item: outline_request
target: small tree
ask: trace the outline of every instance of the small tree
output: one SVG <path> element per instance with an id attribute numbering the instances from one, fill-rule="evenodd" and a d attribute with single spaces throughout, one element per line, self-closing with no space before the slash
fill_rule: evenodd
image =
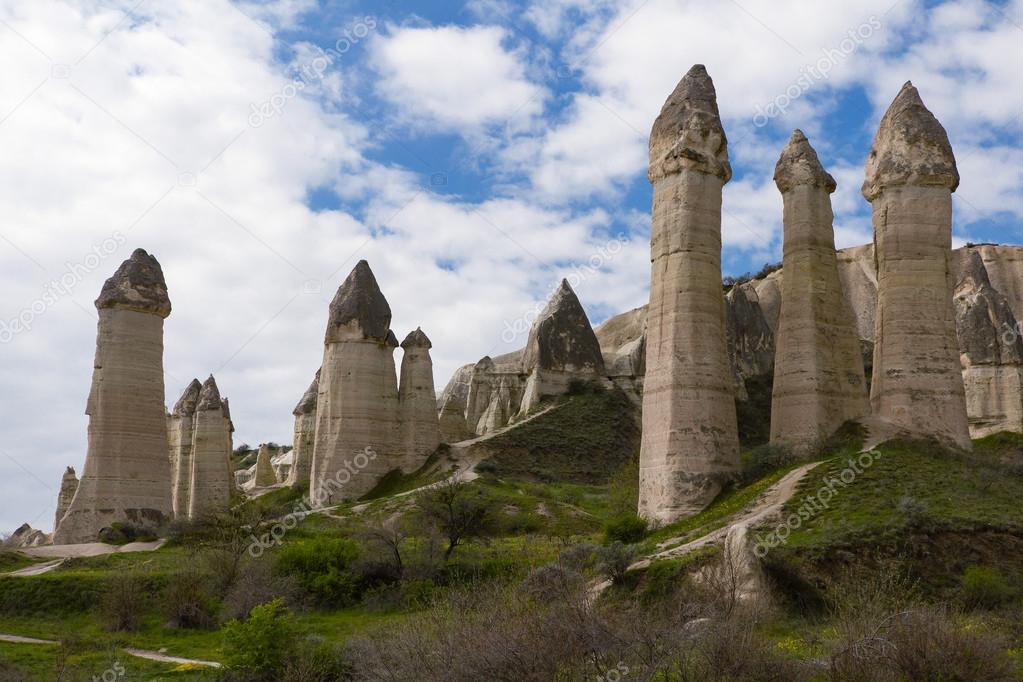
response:
<path id="1" fill-rule="evenodd" d="M 494 504 L 484 496 L 483 492 L 451 478 L 419 494 L 416 500 L 417 509 L 426 521 L 435 526 L 446 539 L 447 545 L 444 556 L 445 563 L 457 547 L 469 540 L 486 537 L 490 532 L 493 518 Z"/>
<path id="2" fill-rule="evenodd" d="M 403 547 L 406 540 L 409 536 L 407 525 L 400 516 L 389 518 L 376 518 L 363 525 L 359 530 L 359 536 L 368 546 L 377 548 L 385 558 L 382 563 L 386 566 L 387 572 L 391 574 L 395 580 L 400 580 L 404 573 Z"/>
<path id="3" fill-rule="evenodd" d="M 225 662 L 229 669 L 245 673 L 265 675 L 267 679 L 275 679 L 274 675 L 282 670 L 296 639 L 293 621 L 281 599 L 276 599 L 270 603 L 254 607 L 249 618 L 244 621 L 233 620 L 226 624 L 223 629 Z"/>

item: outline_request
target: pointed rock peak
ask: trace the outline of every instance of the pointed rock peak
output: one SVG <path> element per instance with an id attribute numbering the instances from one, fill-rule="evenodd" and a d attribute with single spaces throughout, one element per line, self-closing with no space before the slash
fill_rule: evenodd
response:
<path id="1" fill-rule="evenodd" d="M 388 329 L 386 339 L 385 337 L 384 343 L 385 347 L 392 349 L 399 347 L 399 343 L 396 336 L 392 330 Z"/>
<path id="2" fill-rule="evenodd" d="M 172 415 L 178 417 L 193 415 L 199 402 L 202 385 L 197 379 L 193 379 L 186 388 L 172 410 Z"/>
<path id="3" fill-rule="evenodd" d="M 153 314 L 165 318 L 171 313 L 171 306 L 162 269 L 158 261 L 143 249 L 136 249 L 128 259 L 124 261 L 111 277 L 106 281 L 95 304 L 97 309 L 118 308 Z"/>
<path id="4" fill-rule="evenodd" d="M 63 476 L 64 479 L 72 479 L 77 480 L 76 472 L 74 467 L 68 466 Z"/>
<path id="5" fill-rule="evenodd" d="M 330 305 L 325 343 L 332 343 L 355 340 L 375 339 L 382 341 L 386 340 L 391 319 L 391 311 L 367 262 L 363 260 L 358 263 L 339 288 Z"/>
<path id="6" fill-rule="evenodd" d="M 318 395 L 320 374 L 320 370 L 318 369 L 312 381 L 293 411 L 293 416 L 315 414 L 318 402 Z"/>
<path id="7" fill-rule="evenodd" d="M 661 178 L 688 169 L 714 175 L 726 182 L 732 177 L 727 151 L 727 140 L 721 123 L 714 84 L 704 66 L 699 64 L 693 66 L 681 80 L 666 101 L 652 127 L 649 143 L 649 163 L 648 178 L 653 183 Z"/>
<path id="8" fill-rule="evenodd" d="M 473 371 L 488 371 L 493 370 L 495 366 L 494 362 L 490 356 L 483 356 L 473 367 Z"/>
<path id="9" fill-rule="evenodd" d="M 953 151 L 945 130 L 921 99 L 919 93 L 911 82 L 906 82 L 882 118 L 875 136 L 866 164 L 866 175 L 862 190 L 864 197 L 871 200 L 879 196 L 886 187 L 907 185 L 947 187 L 952 192 L 959 186 L 959 176 Z"/>
<path id="10" fill-rule="evenodd" d="M 834 192 L 837 186 L 833 177 L 823 169 L 815 150 L 801 130 L 796 129 L 782 152 L 775 169 L 774 178 L 776 184 L 782 193 L 788 192 L 797 186 L 806 185 L 824 188 L 830 193 Z"/>
<path id="11" fill-rule="evenodd" d="M 402 342 L 400 346 L 404 349 L 411 348 L 424 348 L 428 349 L 432 348 L 432 344 L 430 340 L 420 327 L 418 327 L 412 332 L 410 332 Z"/>
<path id="12" fill-rule="evenodd" d="M 213 375 L 210 375 L 208 379 L 203 383 L 198 403 L 197 410 L 203 411 L 220 409 L 222 406 L 222 402 L 219 390 Z"/>
<path id="13" fill-rule="evenodd" d="M 603 357 L 597 340 L 584 309 L 567 280 L 563 280 L 532 326 L 522 358 L 523 368 L 528 372 L 536 368 L 560 371 L 603 371 Z"/>

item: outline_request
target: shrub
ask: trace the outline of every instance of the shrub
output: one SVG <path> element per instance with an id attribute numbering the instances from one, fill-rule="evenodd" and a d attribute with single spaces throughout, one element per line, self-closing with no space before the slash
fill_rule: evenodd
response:
<path id="1" fill-rule="evenodd" d="M 642 540 L 648 530 L 648 521 L 634 513 L 630 512 L 621 514 L 605 523 L 603 529 L 604 544 L 609 544 L 616 541 L 626 544 L 633 544 Z"/>
<path id="2" fill-rule="evenodd" d="M 479 462 L 475 467 L 475 471 L 480 474 L 496 474 L 499 469 L 498 464 L 492 459 L 487 458 Z"/>
<path id="3" fill-rule="evenodd" d="M 286 575 L 273 575 L 272 563 L 267 557 L 244 563 L 236 579 L 228 590 L 224 599 L 221 617 L 225 620 L 246 619 L 254 607 L 281 598 L 285 604 L 293 604 L 298 602 L 301 591 L 296 578 Z"/>
<path id="4" fill-rule="evenodd" d="M 1010 601 L 1016 596 L 1016 592 L 1006 579 L 996 568 L 978 565 L 968 567 L 962 577 L 961 582 L 963 597 L 967 606 L 975 608 L 995 608 Z"/>
<path id="5" fill-rule="evenodd" d="M 137 525 L 131 523 L 113 522 L 111 526 L 101 529 L 98 535 L 99 542 L 116 545 L 122 545 L 134 542 L 150 542 L 157 539 L 158 533 L 155 528 Z"/>
<path id="6" fill-rule="evenodd" d="M 146 588 L 142 580 L 136 575 L 129 573 L 117 573 L 112 577 L 103 593 L 100 603 L 101 615 L 107 629 L 111 631 L 131 631 L 136 630 L 140 627 L 141 614 L 146 603 Z"/>
<path id="7" fill-rule="evenodd" d="M 547 564 L 533 569 L 523 581 L 522 588 L 526 594 L 535 599 L 545 602 L 561 597 L 569 592 L 582 581 L 582 575 L 560 564 Z"/>
<path id="8" fill-rule="evenodd" d="M 163 591 L 162 610 L 170 627 L 186 629 L 207 629 L 214 626 L 217 603 L 206 587 L 210 577 L 197 571 L 187 570 L 171 574 Z"/>
<path id="9" fill-rule="evenodd" d="M 595 562 L 598 546 L 588 542 L 584 542 L 573 545 L 562 551 L 559 557 L 559 563 L 568 568 L 577 572 L 581 572 L 591 567 Z"/>
<path id="10" fill-rule="evenodd" d="M 787 446 L 768 443 L 756 447 L 749 451 L 744 458 L 742 477 L 745 482 L 754 482 L 774 470 L 780 467 L 795 463 L 798 459 Z"/>
<path id="11" fill-rule="evenodd" d="M 350 679 L 350 671 L 341 646 L 318 637 L 307 637 L 298 642 L 293 652 L 285 658 L 279 682 L 332 682 Z"/>
<path id="12" fill-rule="evenodd" d="M 613 583 L 619 584 L 624 581 L 628 568 L 631 564 L 635 555 L 635 551 L 633 547 L 628 546 L 621 542 L 616 541 L 606 547 L 602 547 L 597 550 L 598 569 L 602 575 Z"/>
<path id="13" fill-rule="evenodd" d="M 485 496 L 481 490 L 454 480 L 442 483 L 419 494 L 416 498 L 417 510 L 422 518 L 447 540 L 447 546 L 444 552 L 444 560 L 447 561 L 458 546 L 472 540 L 487 537 L 493 532 L 493 523 L 495 515 L 495 504 L 493 500 Z"/>
<path id="14" fill-rule="evenodd" d="M 321 537 L 287 544 L 278 554 L 276 568 L 279 573 L 293 577 L 298 584 L 317 605 L 338 608 L 354 605 L 359 601 L 363 588 L 362 581 L 350 571 L 359 554 L 359 545 L 352 540 Z"/>
<path id="15" fill-rule="evenodd" d="M 280 672 L 284 667 L 288 653 L 294 646 L 296 636 L 293 621 L 282 600 L 277 599 L 269 603 L 253 608 L 250 616 L 246 621 L 232 620 L 223 627 L 223 648 L 225 665 L 231 670 L 264 676 L 268 679 L 277 679 Z"/>

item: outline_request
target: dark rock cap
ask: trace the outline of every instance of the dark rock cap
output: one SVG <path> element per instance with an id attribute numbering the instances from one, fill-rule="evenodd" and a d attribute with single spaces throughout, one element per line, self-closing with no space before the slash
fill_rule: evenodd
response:
<path id="1" fill-rule="evenodd" d="M 403 349 L 412 348 L 424 348 L 428 349 L 432 348 L 432 344 L 430 340 L 420 327 L 417 327 L 417 329 L 407 335 L 400 345 Z"/>
<path id="2" fill-rule="evenodd" d="M 906 185 L 945 187 L 953 191 L 959 186 L 959 176 L 952 148 L 945 130 L 923 103 L 916 88 L 908 81 L 903 87 L 882 118 L 875 136 L 866 164 L 865 180 L 862 187 L 863 196 L 870 201 L 879 196 L 885 187 Z"/>
<path id="3" fill-rule="evenodd" d="M 569 371 L 604 372 L 603 358 L 598 341 L 582 306 L 567 280 L 563 279 L 560 285 L 532 326 L 522 358 L 523 369 L 528 372 L 536 368 L 544 370 Z"/>
<path id="4" fill-rule="evenodd" d="M 193 415 L 195 411 L 200 398 L 200 394 L 203 386 L 197 379 L 193 379 L 186 388 L 181 396 L 174 406 L 172 411 L 172 415 L 177 417 Z"/>
<path id="5" fill-rule="evenodd" d="M 222 402 L 219 390 L 213 375 L 210 375 L 207 380 L 203 383 L 197 407 L 198 411 L 218 410 L 222 408 Z"/>
<path id="6" fill-rule="evenodd" d="M 318 369 L 312 381 L 293 411 L 294 416 L 306 415 L 315 413 L 317 407 L 319 382 L 321 370 Z"/>
<path id="7" fill-rule="evenodd" d="M 105 283 L 95 303 L 97 309 L 114 308 L 133 310 L 158 315 L 164 319 L 171 313 L 171 306 L 162 269 L 158 261 L 144 250 L 140 248 L 134 251 Z"/>
<path id="8" fill-rule="evenodd" d="M 685 168 L 714 175 L 727 182 L 732 174 L 727 151 L 727 139 L 721 123 L 713 82 L 703 65 L 696 64 L 683 77 L 664 104 L 651 130 L 649 142 L 649 163 L 648 178 L 652 183 L 665 176 L 678 173 Z"/>
<path id="9" fill-rule="evenodd" d="M 797 186 L 806 185 L 824 188 L 830 193 L 834 192 L 837 186 L 833 177 L 824 170 L 815 151 L 802 131 L 796 128 L 782 153 L 775 167 L 774 180 L 779 190 L 783 193 L 787 192 Z"/>
<path id="10" fill-rule="evenodd" d="M 75 468 L 72 466 L 67 466 L 64 474 L 64 478 L 74 478 L 77 480 Z"/>
<path id="11" fill-rule="evenodd" d="M 339 288 L 330 305 L 325 342 L 329 344 L 344 341 L 373 339 L 385 342 L 390 331 L 391 311 L 366 260 L 360 260 Z"/>

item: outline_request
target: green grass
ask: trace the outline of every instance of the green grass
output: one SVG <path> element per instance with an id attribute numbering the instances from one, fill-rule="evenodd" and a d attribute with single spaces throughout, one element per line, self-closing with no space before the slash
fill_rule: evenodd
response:
<path id="1" fill-rule="evenodd" d="M 131 656 L 116 648 L 108 648 L 78 641 L 69 650 L 56 645 L 15 644 L 0 642 L 0 679 L 12 679 L 5 676 L 4 664 L 11 665 L 24 672 L 31 680 L 50 681 L 56 679 L 60 669 L 65 676 L 61 679 L 78 680 L 102 679 L 107 672 L 107 679 L 115 679 L 119 681 L 166 680 L 182 681 L 189 680 L 213 680 L 211 671 L 151 661 Z"/>
<path id="2" fill-rule="evenodd" d="M 417 471 L 409 474 L 402 473 L 400 469 L 395 469 L 384 475 L 370 491 L 359 500 L 366 501 L 389 497 L 413 490 L 442 480 L 447 477 L 450 468 L 445 460 L 449 450 L 446 445 L 441 445 L 424 463 Z"/>
<path id="3" fill-rule="evenodd" d="M 33 557 L 12 550 L 0 550 L 0 574 L 19 570 L 38 563 L 44 563 L 49 559 Z"/>
<path id="4" fill-rule="evenodd" d="M 588 484 L 606 483 L 613 474 L 638 454 L 640 432 L 637 407 L 619 390 L 596 390 L 560 399 L 553 409 L 478 445 L 489 455 L 482 469 L 503 477 L 513 477 L 546 482 L 566 482 Z"/>

